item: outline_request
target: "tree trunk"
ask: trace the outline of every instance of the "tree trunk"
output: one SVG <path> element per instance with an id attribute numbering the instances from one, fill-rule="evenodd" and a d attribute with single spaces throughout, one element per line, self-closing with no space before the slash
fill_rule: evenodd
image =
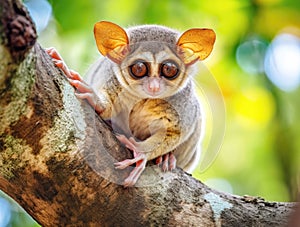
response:
<path id="1" fill-rule="evenodd" d="M 0 32 L 1 36 L 0 53 L 0 188 L 15 200 L 39 223 L 44 226 L 84 225 L 99 226 L 156 226 L 160 225 L 171 226 L 283 226 L 287 225 L 291 212 L 295 209 L 296 203 L 267 202 L 260 198 L 252 197 L 241 197 L 218 192 L 209 188 L 179 169 L 172 172 L 162 173 L 160 169 L 153 165 L 147 167 L 136 187 L 126 188 L 120 185 L 131 169 L 115 171 L 113 163 L 131 157 L 131 152 L 123 148 L 115 138 L 109 126 L 99 118 L 87 103 L 76 98 L 72 88 L 61 71 L 54 66 L 50 58 L 36 41 L 35 29 L 27 12 L 19 1 L 9 0 L 0 0 Z"/>

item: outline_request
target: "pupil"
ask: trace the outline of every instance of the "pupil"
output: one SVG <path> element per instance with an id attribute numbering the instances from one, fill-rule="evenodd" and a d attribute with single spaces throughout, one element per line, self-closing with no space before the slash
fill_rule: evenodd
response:
<path id="1" fill-rule="evenodd" d="M 175 71 L 174 65 L 173 65 L 169 63 L 166 65 L 166 73 L 169 75 L 173 75 L 176 70 Z"/>
<path id="2" fill-rule="evenodd" d="M 143 62 L 137 62 L 131 66 L 130 69 L 130 73 L 132 77 L 136 78 L 140 78 L 146 76 L 146 75 L 148 71 L 146 64 Z"/>
<path id="3" fill-rule="evenodd" d="M 162 72 L 163 76 L 171 78 L 173 77 L 174 77 L 174 79 L 177 74 L 178 70 L 177 66 L 174 63 L 168 62 L 164 64 L 162 68 Z"/>

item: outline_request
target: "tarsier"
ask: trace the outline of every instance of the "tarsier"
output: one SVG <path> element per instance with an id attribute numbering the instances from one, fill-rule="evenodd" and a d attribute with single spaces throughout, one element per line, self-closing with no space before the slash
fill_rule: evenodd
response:
<path id="1" fill-rule="evenodd" d="M 147 161 L 154 160 L 165 171 L 174 169 L 176 165 L 187 171 L 192 171 L 199 160 L 201 151 L 200 146 L 201 136 L 204 132 L 202 110 L 193 86 L 193 77 L 197 70 L 196 61 L 206 59 L 211 52 L 215 41 L 215 34 L 213 30 L 195 28 L 186 31 L 182 34 L 165 26 L 149 25 L 136 26 L 125 30 L 119 26 L 110 22 L 102 21 L 95 24 L 94 33 L 97 46 L 100 53 L 104 56 L 92 66 L 87 76 L 86 83 L 75 71 L 69 70 L 57 52 L 52 47 L 47 51 L 57 66 L 61 68 L 69 79 L 70 83 L 77 89 L 77 98 L 86 99 L 99 115 L 105 120 L 110 120 L 115 128 L 121 129 L 122 134 L 118 134 L 117 138 L 128 148 L 133 152 L 133 158 L 114 163 L 117 169 L 123 169 L 134 164 L 136 165 L 124 182 L 124 187 L 133 186 L 145 168 Z"/>

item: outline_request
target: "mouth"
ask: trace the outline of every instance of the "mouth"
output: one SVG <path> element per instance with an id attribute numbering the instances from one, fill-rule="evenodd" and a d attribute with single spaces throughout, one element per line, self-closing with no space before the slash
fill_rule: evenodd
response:
<path id="1" fill-rule="evenodd" d="M 145 92 L 147 96 L 150 96 L 147 98 L 159 98 L 163 92 L 161 90 L 157 91 L 150 91 L 146 89 L 144 89 L 144 93 Z"/>

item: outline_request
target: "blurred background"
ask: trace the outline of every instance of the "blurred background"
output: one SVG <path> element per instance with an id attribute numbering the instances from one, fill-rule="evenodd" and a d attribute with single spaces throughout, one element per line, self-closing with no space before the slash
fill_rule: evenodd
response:
<path id="1" fill-rule="evenodd" d="M 205 62 L 206 67 L 214 77 L 221 90 L 226 108 L 226 130 L 223 144 L 216 159 L 206 171 L 197 169 L 193 175 L 208 185 L 219 190 L 238 195 L 258 196 L 273 201 L 296 201 L 300 186 L 300 116 L 300 87 L 300 0 L 215 0 L 215 2 L 194 0 L 109 0 L 105 1 L 89 0 L 24 0 L 36 24 L 39 35 L 39 42 L 44 47 L 54 46 L 64 58 L 68 66 L 84 75 L 91 63 L 99 57 L 93 35 L 94 23 L 101 20 L 111 21 L 125 27 L 141 24 L 160 24 L 183 31 L 192 27 L 205 27 L 214 29 L 217 35 L 217 41 L 212 54 Z M 0 199 L 0 226 L 36 226 L 37 224 L 14 203 L 2 193 Z"/>

